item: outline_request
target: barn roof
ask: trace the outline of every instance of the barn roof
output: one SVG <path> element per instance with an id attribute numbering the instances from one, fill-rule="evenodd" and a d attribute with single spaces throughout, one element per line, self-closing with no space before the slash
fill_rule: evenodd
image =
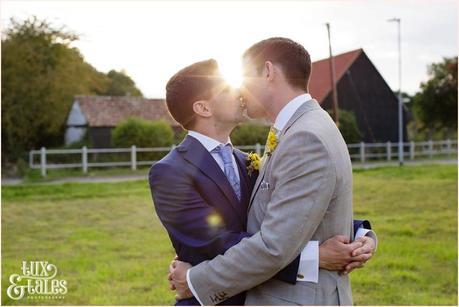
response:
<path id="1" fill-rule="evenodd" d="M 330 75 L 329 59 L 327 58 L 312 63 L 312 71 L 309 86 L 309 91 L 313 97 L 321 103 L 328 95 L 332 89 L 332 84 L 331 80 Z M 351 51 L 345 53 L 334 56 L 335 66 L 336 82 L 338 83 L 344 74 L 358 57 L 364 52 L 363 49 L 359 49 Z"/>
<path id="2" fill-rule="evenodd" d="M 168 110 L 164 99 L 148 99 L 140 97 L 126 96 L 76 96 L 75 99 L 78 103 L 90 127 L 114 127 L 119 123 L 131 117 L 135 117 L 142 118 L 146 120 L 164 120 L 173 126 L 180 126 L 171 116 Z"/>

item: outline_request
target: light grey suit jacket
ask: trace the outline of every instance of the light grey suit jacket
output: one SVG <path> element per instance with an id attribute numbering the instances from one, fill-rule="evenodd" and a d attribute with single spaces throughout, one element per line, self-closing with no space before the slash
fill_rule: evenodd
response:
<path id="1" fill-rule="evenodd" d="M 352 295 L 348 276 L 342 276 L 335 272 L 319 270 L 319 283 L 298 282 L 294 285 L 270 278 L 297 257 L 310 239 L 322 242 L 335 235 L 345 235 L 351 240 L 353 236 L 352 221 L 352 168 L 349 153 L 341 134 L 331 118 L 314 99 L 304 103 L 295 113 L 281 132 L 277 148 L 265 161 L 255 185 L 248 213 L 248 232 L 253 233 L 252 237 L 246 238 L 222 255 L 193 267 L 189 272 L 190 281 L 201 302 L 206 305 L 215 305 L 236 294 L 248 290 L 246 301 L 246 305 L 352 305 Z"/>

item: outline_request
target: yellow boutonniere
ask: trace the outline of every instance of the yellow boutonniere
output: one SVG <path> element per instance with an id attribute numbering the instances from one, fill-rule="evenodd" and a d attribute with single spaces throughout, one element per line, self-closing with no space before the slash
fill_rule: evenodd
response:
<path id="1" fill-rule="evenodd" d="M 258 171 L 260 168 L 261 160 L 260 156 L 256 153 L 249 153 L 247 157 L 247 167 L 248 175 L 251 176 L 253 172 Z"/>
<path id="2" fill-rule="evenodd" d="M 278 140 L 275 132 L 273 128 L 271 128 L 269 132 L 266 147 L 266 151 L 267 155 L 271 155 L 274 151 L 276 148 L 278 144 Z"/>

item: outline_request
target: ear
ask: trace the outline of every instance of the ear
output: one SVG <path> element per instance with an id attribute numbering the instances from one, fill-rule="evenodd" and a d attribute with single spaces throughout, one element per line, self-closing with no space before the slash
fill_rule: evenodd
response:
<path id="1" fill-rule="evenodd" d="M 275 72 L 274 70 L 274 66 L 272 62 L 271 61 L 267 61 L 265 62 L 264 73 L 264 78 L 265 76 L 268 81 L 273 81 Z"/>
<path id="2" fill-rule="evenodd" d="M 193 111 L 199 116 L 207 118 L 212 116 L 212 114 L 211 110 L 209 106 L 209 102 L 206 100 L 200 100 L 193 103 Z"/>

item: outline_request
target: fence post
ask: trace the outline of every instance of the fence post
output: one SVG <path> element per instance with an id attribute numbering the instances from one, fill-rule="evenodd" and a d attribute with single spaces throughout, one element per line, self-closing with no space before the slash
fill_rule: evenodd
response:
<path id="1" fill-rule="evenodd" d="M 412 140 L 410 143 L 410 159 L 413 160 L 414 160 L 415 154 L 415 144 Z"/>
<path id="2" fill-rule="evenodd" d="M 40 166 L 41 164 L 41 175 L 42 177 L 46 177 L 46 151 L 45 147 L 41 147 Z"/>
<path id="3" fill-rule="evenodd" d="M 87 148 L 88 147 L 84 146 L 82 148 L 82 169 L 84 174 L 86 174 L 88 171 L 88 161 L 87 152 Z"/>
<path id="4" fill-rule="evenodd" d="M 260 157 L 261 153 L 261 145 L 258 143 L 257 142 L 255 148 L 256 146 L 256 152 Z"/>
<path id="5" fill-rule="evenodd" d="M 31 151 L 33 150 L 29 151 L 29 168 L 32 168 L 33 166 L 33 151 Z"/>
<path id="6" fill-rule="evenodd" d="M 447 156 L 450 157 L 451 153 L 451 151 L 452 143 L 450 139 L 448 139 L 446 140 L 447 150 Z"/>
<path id="7" fill-rule="evenodd" d="M 391 161 L 392 157 L 391 156 L 391 143 L 389 140 L 386 144 L 387 160 L 390 161 Z"/>
<path id="8" fill-rule="evenodd" d="M 360 159 L 363 164 L 365 161 L 365 144 L 366 143 L 362 142 L 360 144 Z"/>
<path id="9" fill-rule="evenodd" d="M 429 153 L 429 157 L 432 158 L 433 156 L 433 142 L 434 141 L 430 140 L 428 142 Z"/>
<path id="10" fill-rule="evenodd" d="M 136 170 L 137 162 L 136 151 L 136 147 L 137 146 L 133 145 L 131 147 L 131 168 L 132 170 Z"/>

